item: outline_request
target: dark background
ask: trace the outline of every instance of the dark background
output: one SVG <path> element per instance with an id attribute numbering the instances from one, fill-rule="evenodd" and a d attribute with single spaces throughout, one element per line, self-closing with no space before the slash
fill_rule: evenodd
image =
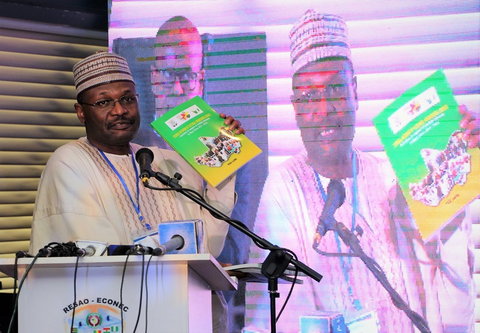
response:
<path id="1" fill-rule="evenodd" d="M 16 0 L 14 1 L 0 1 L 0 21 L 4 18 L 22 20 L 37 23 L 43 23 L 57 25 L 60 31 L 63 27 L 75 28 L 107 32 L 108 30 L 108 6 L 106 0 Z M 8 328 L 14 303 L 13 294 L 0 292 L 0 333 L 6 333 Z"/>
<path id="2" fill-rule="evenodd" d="M 0 16 L 8 18 L 20 19 L 28 21 L 43 23 L 47 23 L 91 30 L 95 30 L 107 32 L 108 28 L 108 6 L 106 0 L 17 0 L 13 1 L 0 1 Z"/>

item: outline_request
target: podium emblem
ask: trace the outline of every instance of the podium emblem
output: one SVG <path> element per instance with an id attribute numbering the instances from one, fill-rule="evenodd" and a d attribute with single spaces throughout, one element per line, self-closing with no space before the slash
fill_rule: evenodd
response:
<path id="1" fill-rule="evenodd" d="M 87 325 L 92 328 L 100 326 L 102 322 L 102 318 L 100 314 L 98 313 L 91 313 L 87 315 L 86 320 Z"/>

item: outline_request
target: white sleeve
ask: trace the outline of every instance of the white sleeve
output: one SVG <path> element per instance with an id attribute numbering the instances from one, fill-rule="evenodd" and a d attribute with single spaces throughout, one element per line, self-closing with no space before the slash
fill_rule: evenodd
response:
<path id="1" fill-rule="evenodd" d="M 121 236 L 122 230 L 112 225 L 105 215 L 104 202 L 96 189 L 95 178 L 90 167 L 81 158 L 78 150 L 61 147 L 51 156 L 42 174 L 38 189 L 33 219 L 31 236 L 30 253 L 35 254 L 41 248 L 51 242 L 62 242 L 73 241 L 81 239 L 88 240 L 108 241 L 114 243 L 119 243 Z"/>

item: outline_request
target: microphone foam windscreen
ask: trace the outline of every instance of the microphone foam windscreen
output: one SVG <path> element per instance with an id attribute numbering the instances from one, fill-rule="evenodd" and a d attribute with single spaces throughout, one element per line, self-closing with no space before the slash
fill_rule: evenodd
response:
<path id="1" fill-rule="evenodd" d="M 158 227 L 159 240 L 160 244 L 164 244 L 176 235 L 183 237 L 185 243 L 181 249 L 169 252 L 171 254 L 195 254 L 204 252 L 203 245 L 203 225 L 201 220 L 181 220 L 183 221 L 161 222 Z"/>

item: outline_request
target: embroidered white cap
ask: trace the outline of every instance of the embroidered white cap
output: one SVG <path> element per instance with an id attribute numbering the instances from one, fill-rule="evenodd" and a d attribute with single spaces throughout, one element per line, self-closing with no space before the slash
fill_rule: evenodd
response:
<path id="1" fill-rule="evenodd" d="M 131 72 L 126 59 L 118 55 L 104 51 L 100 51 L 83 59 L 74 65 L 73 68 L 74 84 L 78 95 L 85 90 L 99 85 L 117 81 L 129 81 L 134 82 Z"/>
<path id="2" fill-rule="evenodd" d="M 347 28 L 345 22 L 340 16 L 329 14 L 323 14 L 309 8 L 305 13 L 292 28 L 289 35 L 290 39 L 291 61 L 294 72 L 296 72 L 302 67 L 310 63 L 326 57 L 343 57 L 351 59 L 351 53 L 347 37 Z"/>

